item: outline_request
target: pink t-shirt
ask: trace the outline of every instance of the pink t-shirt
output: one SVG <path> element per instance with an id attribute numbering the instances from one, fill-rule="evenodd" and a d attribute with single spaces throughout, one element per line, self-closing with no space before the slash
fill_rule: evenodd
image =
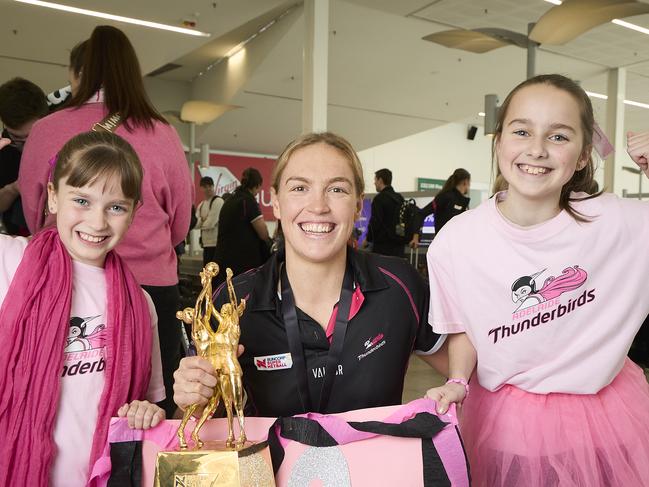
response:
<path id="1" fill-rule="evenodd" d="M 89 475 L 88 466 L 98 413 L 98 405 L 104 386 L 106 318 L 106 285 L 104 269 L 73 261 L 73 279 L 70 328 L 66 345 L 59 402 L 54 434 L 54 439 L 57 450 L 51 473 L 51 486 L 81 487 L 85 486 Z M 0 303 L 3 301 L 28 242 L 26 238 L 16 238 L 0 235 Z M 157 317 L 150 297 L 145 293 L 151 314 L 153 339 L 151 379 L 146 399 L 152 402 L 157 402 L 165 398 L 165 392 L 162 375 L 157 328 Z"/>
<path id="2" fill-rule="evenodd" d="M 560 392 L 582 394 L 595 393 L 610 383 L 621 369 L 627 352 L 638 329 L 649 313 L 646 285 L 649 278 L 649 204 L 605 194 L 597 198 L 573 203 L 573 208 L 594 219 L 589 223 L 579 223 L 565 211 L 548 221 L 531 227 L 520 227 L 508 221 L 499 211 L 494 198 L 450 221 L 435 239 L 427 252 L 431 291 L 430 322 L 437 333 L 455 333 L 466 332 L 478 353 L 477 372 L 480 385 L 493 391 L 507 383 L 533 393 Z M 499 193 L 499 199 L 506 198 L 506 193 Z"/>

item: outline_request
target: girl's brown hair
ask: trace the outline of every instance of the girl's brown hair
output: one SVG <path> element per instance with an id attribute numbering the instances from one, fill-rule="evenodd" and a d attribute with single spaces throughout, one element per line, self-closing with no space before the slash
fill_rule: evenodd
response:
<path id="1" fill-rule="evenodd" d="M 120 181 L 122 191 L 125 196 L 137 203 L 141 201 L 141 187 L 143 176 L 142 166 L 136 153 L 129 143 L 117 135 L 107 132 L 85 132 L 77 135 L 68 141 L 58 153 L 52 179 L 54 189 L 58 190 L 59 181 L 63 178 L 67 178 L 66 184 L 75 187 L 81 187 L 92 184 L 99 179 L 116 175 Z"/>
<path id="2" fill-rule="evenodd" d="M 119 113 L 125 125 L 129 130 L 137 126 L 153 129 L 155 119 L 168 124 L 164 118 L 153 106 L 146 93 L 138 60 L 134 48 L 124 33 L 115 27 L 107 26 L 97 26 L 83 47 L 80 82 L 77 92 L 71 99 L 68 106 L 80 108 L 103 87 L 104 103 L 108 111 L 108 115 Z"/>
<path id="3" fill-rule="evenodd" d="M 579 107 L 581 129 L 583 134 L 582 151 L 580 158 L 586 158 L 586 165 L 580 170 L 576 171 L 568 182 L 563 186 L 560 196 L 559 206 L 578 221 L 585 222 L 590 220 L 570 206 L 572 201 L 581 201 L 601 195 L 601 192 L 582 198 L 571 198 L 571 192 L 587 192 L 593 185 L 595 168 L 591 153 L 594 129 L 594 118 L 592 104 L 587 94 L 576 82 L 564 76 L 556 74 L 547 74 L 533 77 L 521 83 L 510 92 L 500 108 L 496 124 L 494 138 L 492 144 L 492 158 L 495 162 L 495 148 L 502 135 L 505 120 L 509 106 L 514 95 L 524 88 L 535 85 L 542 84 L 548 85 L 564 91 L 571 95 Z M 497 172 L 496 177 L 501 176 L 500 169 L 496 163 Z"/>
<path id="4" fill-rule="evenodd" d="M 271 185 L 277 193 L 278 192 L 282 173 L 293 153 L 302 148 L 321 143 L 328 145 L 338 150 L 349 162 L 354 178 L 354 183 L 357 197 L 364 193 L 364 182 L 362 165 L 355 151 L 352 146 L 347 140 L 340 136 L 329 132 L 323 132 L 321 133 L 310 133 L 302 135 L 288 144 L 278 158 L 274 167 L 271 178 L 272 183 Z"/>

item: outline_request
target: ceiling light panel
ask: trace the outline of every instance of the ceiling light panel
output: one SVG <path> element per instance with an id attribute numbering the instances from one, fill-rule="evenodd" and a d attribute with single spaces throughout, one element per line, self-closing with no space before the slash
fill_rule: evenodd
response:
<path id="1" fill-rule="evenodd" d="M 70 6 L 61 4 L 36 0 L 13 0 L 20 3 L 41 7 L 48 8 L 71 13 L 83 15 L 136 25 L 179 33 L 194 36 L 209 37 L 211 34 L 190 29 L 138 19 L 85 9 Z"/>

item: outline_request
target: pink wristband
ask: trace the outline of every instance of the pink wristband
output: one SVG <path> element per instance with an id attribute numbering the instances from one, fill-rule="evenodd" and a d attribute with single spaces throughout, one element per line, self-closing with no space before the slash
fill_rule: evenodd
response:
<path id="1" fill-rule="evenodd" d="M 450 378 L 446 381 L 447 385 L 449 383 L 455 383 L 460 384 L 464 386 L 466 392 L 465 397 L 468 396 L 469 392 L 469 386 L 468 382 L 464 379 L 456 378 Z"/>

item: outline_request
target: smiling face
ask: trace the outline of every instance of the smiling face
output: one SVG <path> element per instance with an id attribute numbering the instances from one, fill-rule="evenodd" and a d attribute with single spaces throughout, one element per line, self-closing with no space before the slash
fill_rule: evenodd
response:
<path id="1" fill-rule="evenodd" d="M 546 204 L 552 203 L 558 206 L 562 188 L 571 178 L 576 170 L 582 170 L 587 162 L 587 155 L 583 148 L 584 142 L 580 119 L 580 107 L 571 94 L 548 84 L 534 84 L 520 89 L 512 98 L 504 118 L 503 127 L 495 146 L 500 171 L 509 184 L 508 199 L 533 201 Z"/>
<path id="2" fill-rule="evenodd" d="M 91 183 L 79 188 L 68 185 L 67 178 L 59 179 L 57 191 L 52 183 L 48 183 L 48 205 L 51 214 L 55 214 L 58 233 L 72 259 L 91 266 L 103 267 L 107 253 L 115 247 L 126 233 L 134 215 L 135 201 L 123 195 L 118 176 L 114 175 L 110 177 L 99 178 Z"/>
<path id="3" fill-rule="evenodd" d="M 277 190 L 271 189 L 273 210 L 275 217 L 281 220 L 287 254 L 312 263 L 324 263 L 331 262 L 346 255 L 346 246 L 362 203 L 362 195 L 358 194 L 350 162 L 340 150 L 322 142 L 303 147 L 293 152 L 281 174 Z"/>

